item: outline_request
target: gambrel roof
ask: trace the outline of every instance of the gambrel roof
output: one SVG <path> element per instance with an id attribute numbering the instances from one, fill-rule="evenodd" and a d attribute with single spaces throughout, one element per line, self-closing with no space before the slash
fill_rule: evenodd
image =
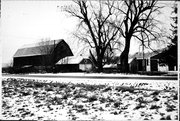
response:
<path id="1" fill-rule="evenodd" d="M 16 51 L 16 52 L 13 57 L 23 57 L 32 56 L 43 55 L 47 55 L 52 53 L 54 49 L 55 47 L 56 49 L 57 44 L 58 44 L 63 41 L 65 40 L 61 39 L 58 39 L 60 40 L 45 41 L 37 43 L 32 44 L 24 45 Z M 66 48 L 69 49 L 71 48 Z"/>
<path id="2" fill-rule="evenodd" d="M 58 39 L 60 40 L 55 40 L 45 41 L 33 44 L 27 45 L 25 45 L 19 49 L 17 51 L 14 55 L 13 60 L 13 66 L 21 67 L 27 65 L 40 66 L 44 64 L 48 65 L 52 65 L 58 62 L 59 60 L 68 56 L 73 56 L 73 54 L 69 46 L 63 39 Z"/>

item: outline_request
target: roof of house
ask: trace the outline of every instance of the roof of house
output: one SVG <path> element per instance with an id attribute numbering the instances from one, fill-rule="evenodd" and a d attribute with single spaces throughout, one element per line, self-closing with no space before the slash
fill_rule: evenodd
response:
<path id="1" fill-rule="evenodd" d="M 117 64 L 106 64 L 102 67 L 105 68 L 117 68 Z"/>
<path id="2" fill-rule="evenodd" d="M 80 56 L 73 56 L 71 57 L 66 57 L 60 60 L 58 60 L 60 61 L 55 64 L 85 64 L 85 63 L 88 64 L 92 61 L 88 58 Z M 63 61 L 62 63 L 63 59 L 65 59 L 67 60 L 63 63 Z"/>
<path id="3" fill-rule="evenodd" d="M 136 59 L 143 59 L 144 58 L 145 59 L 151 58 L 154 57 L 155 55 L 157 55 L 167 48 L 157 50 L 153 52 L 146 52 L 146 53 L 144 53 L 144 55 L 143 54 L 142 52 L 138 52 L 134 54 L 129 56 L 129 60 L 128 61 L 129 64 L 135 57 Z M 144 57 L 143 57 L 144 56 Z"/>
<path id="4" fill-rule="evenodd" d="M 152 56 L 153 56 L 157 54 L 152 52 L 144 53 L 144 56 L 143 53 L 138 52 L 136 53 L 130 57 L 128 58 L 133 59 L 131 58 L 143 59 L 143 55 L 144 57 L 144 59 L 146 59 Z"/>
<path id="5" fill-rule="evenodd" d="M 162 50 L 157 50 L 153 52 L 148 52 L 144 53 L 144 56 L 142 52 L 138 52 L 134 54 L 129 56 L 129 59 L 137 58 L 138 59 L 143 59 L 143 55 L 145 60 L 146 59 L 154 56 L 162 52 L 164 49 L 160 49 Z"/>
<path id="6" fill-rule="evenodd" d="M 80 56 L 77 57 L 73 56 L 72 57 L 68 57 L 68 62 L 66 63 L 71 64 L 79 64 L 82 60 L 83 58 Z"/>
<path id="7" fill-rule="evenodd" d="M 60 42 L 65 40 L 61 39 L 58 39 L 60 40 L 45 41 L 37 43 L 32 44 L 24 45 L 16 51 L 16 52 L 13 57 L 21 57 L 32 56 L 41 55 L 45 55 L 49 54 L 53 51 L 54 47 L 56 47 L 59 42 L 60 44 Z"/>
<path id="8" fill-rule="evenodd" d="M 83 58 L 80 62 L 80 64 L 92 64 L 92 61 L 88 58 Z"/>

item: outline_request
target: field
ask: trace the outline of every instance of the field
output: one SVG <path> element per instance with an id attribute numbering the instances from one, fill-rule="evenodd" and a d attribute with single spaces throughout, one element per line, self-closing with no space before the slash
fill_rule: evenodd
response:
<path id="1" fill-rule="evenodd" d="M 146 83 L 148 82 L 141 83 L 133 82 L 129 83 L 119 82 L 119 84 L 110 85 L 108 84 L 94 84 L 63 82 L 56 83 L 54 82 L 41 81 L 30 79 L 22 79 L 8 78 L 2 80 L 2 113 L 3 119 L 7 119 L 9 120 L 13 119 L 17 120 L 21 119 L 26 120 L 178 120 L 178 83 L 173 81 L 169 82 L 158 81 L 153 83 Z"/>

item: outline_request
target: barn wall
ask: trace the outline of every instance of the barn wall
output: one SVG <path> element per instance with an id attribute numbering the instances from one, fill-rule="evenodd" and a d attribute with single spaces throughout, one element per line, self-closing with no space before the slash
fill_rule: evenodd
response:
<path id="1" fill-rule="evenodd" d="M 41 60 L 40 62 L 41 58 L 40 56 L 32 56 L 30 57 L 18 57 L 14 58 L 13 65 L 13 66 L 18 67 L 16 66 L 20 67 L 26 65 L 40 65 Z"/>
<path id="2" fill-rule="evenodd" d="M 19 67 L 27 65 L 40 66 L 47 65 L 51 65 L 51 57 L 50 56 L 46 56 L 39 55 L 37 56 L 22 57 L 18 57 L 14 58 L 13 62 L 13 66 L 18 67 Z"/>
<path id="3" fill-rule="evenodd" d="M 59 72 L 75 72 L 79 71 L 79 64 L 62 64 L 60 65 L 56 65 L 55 68 L 56 70 L 54 71 Z"/>
<path id="4" fill-rule="evenodd" d="M 22 49 L 18 49 L 18 50 L 15 55 L 13 59 L 13 66 L 17 67 L 21 67 L 26 65 L 39 66 L 51 66 L 58 62 L 61 59 L 67 56 L 73 56 L 73 54 L 67 43 L 63 40 L 62 40 L 57 44 L 51 45 L 47 45 L 50 50 L 55 50 L 56 51 L 51 51 L 48 53 L 43 53 L 47 50 L 43 50 L 44 49 L 48 48 L 39 48 L 39 45 L 38 47 L 26 48 Z M 42 49 L 42 53 L 38 51 L 40 50 Z"/>
<path id="5" fill-rule="evenodd" d="M 70 48 L 66 42 L 62 41 L 59 43 L 57 44 L 59 45 L 57 45 L 53 54 L 55 55 L 54 60 L 55 58 L 54 63 L 56 63 L 61 59 L 68 56 L 73 56 L 73 54 Z"/>

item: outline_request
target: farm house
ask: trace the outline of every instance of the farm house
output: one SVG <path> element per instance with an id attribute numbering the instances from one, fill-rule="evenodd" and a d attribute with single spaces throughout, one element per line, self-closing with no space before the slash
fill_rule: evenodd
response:
<path id="1" fill-rule="evenodd" d="M 151 59 L 152 53 L 145 53 L 143 58 L 143 53 L 136 53 L 136 55 L 135 53 L 131 59 L 129 59 L 129 67 L 131 72 L 146 71 L 158 71 L 158 67 L 157 63 L 158 65 L 158 60 L 156 59 L 153 60 Z M 144 64 L 143 66 L 143 62 L 144 60 Z"/>
<path id="2" fill-rule="evenodd" d="M 33 66 L 51 66 L 55 64 L 61 59 L 68 56 L 73 56 L 73 54 L 69 46 L 63 39 L 58 39 L 60 40 L 45 41 L 33 44 L 25 45 L 17 50 L 13 57 L 13 66 L 16 67 Z"/>
<path id="3" fill-rule="evenodd" d="M 135 53 L 132 57 L 130 57 L 129 61 L 129 65 L 130 71 L 134 73 L 144 71 L 154 72 L 155 71 L 166 72 L 170 69 L 167 68 L 169 67 L 165 65 L 161 65 L 159 62 L 159 58 L 155 58 L 157 57 L 155 56 L 159 54 L 154 52 L 148 53 L 144 53 L 144 57 L 143 58 L 143 53 L 140 53 L 139 52 Z"/>
<path id="4" fill-rule="evenodd" d="M 162 53 L 164 52 L 160 53 L 150 58 L 155 59 L 159 59 L 159 64 L 165 67 L 166 67 L 167 71 L 177 71 L 177 57 L 178 56 L 174 57 L 170 54 L 168 52 L 166 53 Z M 168 62 L 163 62 L 164 60 L 164 58 L 166 58 Z M 177 52 L 174 52 L 174 54 L 177 54 Z"/>

